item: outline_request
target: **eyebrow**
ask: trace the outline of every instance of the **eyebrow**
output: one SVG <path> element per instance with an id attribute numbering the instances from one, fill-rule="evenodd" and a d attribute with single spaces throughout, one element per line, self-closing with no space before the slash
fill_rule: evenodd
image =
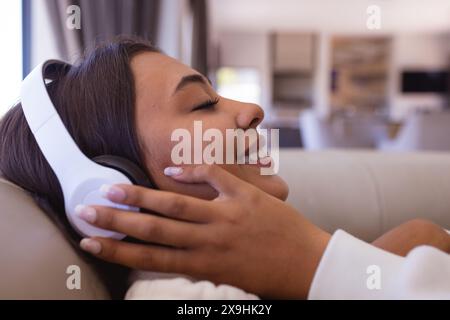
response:
<path id="1" fill-rule="evenodd" d="M 206 85 L 208 84 L 212 85 L 211 81 L 202 75 L 198 74 L 191 74 L 189 75 L 183 76 L 177 85 L 173 93 L 174 94 L 176 93 L 186 86 L 192 83 L 198 83 Z"/>

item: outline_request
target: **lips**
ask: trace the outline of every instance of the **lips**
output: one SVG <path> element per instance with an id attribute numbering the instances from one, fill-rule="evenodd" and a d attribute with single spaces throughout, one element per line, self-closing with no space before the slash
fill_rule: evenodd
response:
<path id="1" fill-rule="evenodd" d="M 265 149 L 267 141 L 264 136 L 258 134 L 257 139 L 247 146 L 244 152 L 243 157 L 244 161 L 244 165 L 254 166 L 261 167 L 270 167 L 272 162 L 272 158 L 268 155 L 268 151 Z M 264 148 L 265 150 L 266 156 L 259 158 L 259 151 Z"/>

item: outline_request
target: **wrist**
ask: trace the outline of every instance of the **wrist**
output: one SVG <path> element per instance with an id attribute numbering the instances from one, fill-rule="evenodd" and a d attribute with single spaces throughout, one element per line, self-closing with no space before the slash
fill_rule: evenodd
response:
<path id="1" fill-rule="evenodd" d="M 300 245 L 298 246 L 293 254 L 293 260 L 291 264 L 292 270 L 288 279 L 286 279 L 286 289 L 283 293 L 283 298 L 294 299 L 307 299 L 316 271 L 331 238 L 331 235 L 323 230 L 314 226 L 314 230 L 308 234 L 309 239 L 306 242 L 304 234 L 299 241 Z M 302 253 L 298 253 L 300 249 Z"/>
<path id="2" fill-rule="evenodd" d="M 302 300 L 307 298 L 315 275 L 329 242 L 331 238 L 331 234 L 321 229 L 317 228 L 315 238 L 313 249 L 310 259 L 307 264 L 307 268 L 305 270 L 304 280 L 304 284 L 302 288 Z"/>

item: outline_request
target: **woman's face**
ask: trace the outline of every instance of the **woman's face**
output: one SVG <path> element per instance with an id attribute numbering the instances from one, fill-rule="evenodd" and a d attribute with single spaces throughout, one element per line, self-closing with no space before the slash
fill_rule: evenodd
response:
<path id="1" fill-rule="evenodd" d="M 194 70 L 174 59 L 159 53 L 148 52 L 139 54 L 132 59 L 131 65 L 135 80 L 136 92 L 136 120 L 139 137 L 144 149 L 146 164 L 155 183 L 161 189 L 189 195 L 205 199 L 214 199 L 217 195 L 216 191 L 206 184 L 187 185 L 176 181 L 164 175 L 164 168 L 175 165 L 171 159 L 172 148 L 180 142 L 171 140 L 172 132 L 176 129 L 186 129 L 191 133 L 192 141 L 194 136 L 194 121 L 202 121 L 203 132 L 210 128 L 216 128 L 222 132 L 225 140 L 225 129 L 244 129 L 255 128 L 262 120 L 264 116 L 263 111 L 260 107 L 254 104 L 238 102 L 218 96 L 209 83 L 207 79 Z M 278 176 L 260 175 L 260 168 L 254 165 L 230 164 L 220 165 L 229 172 L 280 199 L 285 200 L 288 193 L 288 188 L 285 182 Z M 203 108 L 196 108 L 209 101 L 217 101 L 217 103 Z M 206 141 L 203 146 L 211 143 Z"/>

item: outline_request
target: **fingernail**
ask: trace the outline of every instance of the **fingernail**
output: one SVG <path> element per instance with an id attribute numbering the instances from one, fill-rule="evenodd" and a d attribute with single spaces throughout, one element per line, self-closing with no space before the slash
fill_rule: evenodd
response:
<path id="1" fill-rule="evenodd" d="M 88 252 L 92 254 L 99 254 L 101 251 L 101 246 L 100 242 L 97 241 L 92 239 L 86 238 L 85 238 L 81 240 L 80 245 L 81 249 Z"/>
<path id="2" fill-rule="evenodd" d="M 119 202 L 123 201 L 126 197 L 126 193 L 125 192 L 122 188 L 112 185 L 103 184 L 100 188 L 101 195 L 106 198 L 112 201 Z"/>
<path id="3" fill-rule="evenodd" d="M 176 176 L 181 174 L 182 172 L 183 174 L 183 168 L 179 167 L 168 167 L 164 169 L 164 174 L 167 176 Z"/>
<path id="4" fill-rule="evenodd" d="M 87 222 L 91 223 L 95 223 L 97 216 L 96 210 L 92 207 L 79 204 L 75 208 L 75 212 L 78 217 Z"/>

